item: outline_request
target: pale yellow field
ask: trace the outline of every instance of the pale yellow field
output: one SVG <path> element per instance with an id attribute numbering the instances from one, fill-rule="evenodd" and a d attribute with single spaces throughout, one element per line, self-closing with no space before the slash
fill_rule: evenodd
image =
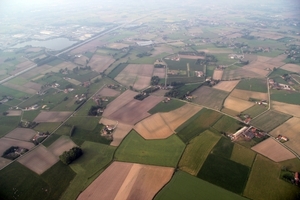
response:
<path id="1" fill-rule="evenodd" d="M 120 43 L 112 43 L 107 45 L 108 48 L 117 49 L 121 49 L 125 48 L 129 46 L 128 44 Z"/>
<path id="2" fill-rule="evenodd" d="M 271 105 L 273 109 L 284 113 L 287 114 L 297 117 L 300 117 L 300 105 L 289 104 L 275 101 L 271 101 Z"/>
<path id="3" fill-rule="evenodd" d="M 153 199 L 154 195 L 170 180 L 174 172 L 174 168 L 166 167 L 154 166 L 131 163 L 119 162 L 113 162 L 90 186 L 79 195 L 78 200 L 98 200 L 100 196 L 102 200 L 103 199 L 127 200 L 136 199 Z"/>
<path id="4" fill-rule="evenodd" d="M 268 100 L 268 95 L 267 93 L 255 92 L 245 90 L 235 89 L 231 92 L 230 96 L 234 97 L 248 101 L 250 97 L 251 98 L 252 98 L 260 100 Z"/>
<path id="5" fill-rule="evenodd" d="M 284 144 L 293 150 L 298 154 L 300 155 L 300 147 L 299 143 L 300 139 L 300 118 L 293 117 L 269 133 L 275 137 L 279 135 L 279 134 L 285 136 L 290 140 L 284 143 Z"/>
<path id="6" fill-rule="evenodd" d="M 234 80 L 236 81 L 222 81 L 217 84 L 218 85 L 213 86 L 213 88 L 221 90 L 228 92 L 231 92 L 239 82 L 239 80 Z"/>
<path id="7" fill-rule="evenodd" d="M 284 65 L 280 68 L 286 70 L 293 72 L 300 73 L 300 66 L 295 64 L 287 64 L 285 65 Z"/>
<path id="8" fill-rule="evenodd" d="M 230 96 L 225 100 L 224 105 L 224 107 L 229 109 L 232 110 L 239 112 L 241 112 L 249 108 L 255 104 L 253 103 L 248 101 L 242 100 L 238 98 L 231 96 Z"/>
<path id="9" fill-rule="evenodd" d="M 295 155 L 285 148 L 280 144 L 272 138 L 269 138 L 263 141 L 251 148 L 253 150 L 263 155 L 276 162 L 279 162 L 294 158 L 296 157 Z"/>
<path id="10" fill-rule="evenodd" d="M 223 75 L 223 70 L 214 70 L 213 77 L 214 80 L 221 80 Z"/>

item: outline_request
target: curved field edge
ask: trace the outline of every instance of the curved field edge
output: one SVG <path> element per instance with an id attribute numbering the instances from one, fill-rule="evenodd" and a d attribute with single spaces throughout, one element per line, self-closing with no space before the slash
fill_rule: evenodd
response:
<path id="1" fill-rule="evenodd" d="M 173 199 L 171 200 L 194 199 L 201 199 L 220 200 L 218 199 L 227 200 L 245 200 L 246 198 L 240 196 L 203 180 L 188 174 L 188 173 L 181 171 L 177 171 L 169 183 L 155 196 L 154 200 L 166 200 Z"/>
<path id="2" fill-rule="evenodd" d="M 187 172 L 192 175 L 197 175 L 197 174 L 201 168 L 207 157 L 212 149 L 220 139 L 221 135 L 218 135 L 208 130 L 205 131 L 198 136 L 192 139 L 187 146 L 179 163 L 179 168 L 183 171 Z"/>
<path id="3" fill-rule="evenodd" d="M 120 161 L 137 163 L 154 165 L 172 167 L 176 167 L 181 156 L 183 151 L 184 151 L 185 145 L 175 134 L 171 136 L 166 139 L 158 140 L 146 140 L 141 137 L 136 131 L 132 130 L 124 139 L 116 151 L 115 156 L 115 160 Z"/>

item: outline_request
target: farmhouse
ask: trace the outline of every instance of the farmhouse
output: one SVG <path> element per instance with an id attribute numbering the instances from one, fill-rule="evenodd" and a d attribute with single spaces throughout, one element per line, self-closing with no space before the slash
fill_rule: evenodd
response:
<path id="1" fill-rule="evenodd" d="M 240 134 L 244 133 L 248 128 L 249 127 L 245 126 L 244 127 L 237 131 L 236 133 L 232 134 L 231 140 L 232 138 L 232 140 L 237 138 Z"/>

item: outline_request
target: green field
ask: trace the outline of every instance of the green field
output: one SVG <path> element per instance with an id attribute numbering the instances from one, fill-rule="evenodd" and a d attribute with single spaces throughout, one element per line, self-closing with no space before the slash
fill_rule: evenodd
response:
<path id="1" fill-rule="evenodd" d="M 270 73 L 269 78 L 272 78 L 279 77 L 285 74 L 289 74 L 292 72 L 279 68 L 274 70 L 273 70 L 271 74 Z"/>
<path id="2" fill-rule="evenodd" d="M 114 152 L 116 148 L 111 146 L 101 144 L 92 142 L 84 142 L 81 146 L 84 153 L 80 158 L 73 162 L 70 166 L 77 174 L 64 194 L 61 199 L 76 199 L 80 192 L 84 190 L 87 186 L 93 182 L 108 164 L 112 161 Z"/>
<path id="3" fill-rule="evenodd" d="M 270 160 L 260 155 L 257 155 L 250 174 L 248 182 L 245 188 L 244 195 L 245 196 L 251 199 L 263 200 L 268 199 L 276 200 L 289 199 L 294 199 L 299 192 L 299 188 L 291 184 L 286 182 L 283 180 L 279 179 L 280 172 L 282 167 L 281 165 Z"/>
<path id="4" fill-rule="evenodd" d="M 30 94 L 13 89 L 10 88 L 2 85 L 0 85 L 0 95 L 1 97 L 5 95 L 13 97 L 18 99 L 19 98 L 24 97 L 28 97 L 29 95 Z"/>
<path id="5" fill-rule="evenodd" d="M 40 110 L 33 110 L 31 111 L 23 111 L 22 120 L 32 121 L 37 117 L 40 112 Z"/>
<path id="6" fill-rule="evenodd" d="M 51 134 L 50 136 L 43 141 L 43 145 L 46 147 L 48 147 L 53 143 L 59 138 L 60 138 L 61 135 L 55 134 Z"/>
<path id="7" fill-rule="evenodd" d="M 161 102 L 154 107 L 148 111 L 148 113 L 153 114 L 160 112 L 168 112 L 176 109 L 181 107 L 186 104 L 185 102 L 175 99 L 170 100 L 169 102 L 165 103 Z"/>
<path id="8" fill-rule="evenodd" d="M 51 133 L 52 132 L 62 123 L 59 122 L 50 123 L 52 122 L 46 122 L 44 123 L 39 123 L 35 128 L 34 126 L 34 130 L 41 132 L 47 132 L 47 131 Z"/>
<path id="9" fill-rule="evenodd" d="M 214 133 L 208 130 L 205 131 L 198 136 L 192 139 L 187 146 L 183 154 L 179 163 L 179 169 L 180 169 L 192 175 L 197 175 L 202 166 L 211 150 L 215 145 L 217 143 L 221 136 Z"/>
<path id="10" fill-rule="evenodd" d="M 251 167 L 255 158 L 256 154 L 255 152 L 250 149 L 240 145 L 236 143 L 235 142 L 231 155 L 230 160 L 231 160 L 246 166 Z"/>
<path id="11" fill-rule="evenodd" d="M 219 199 L 226 200 L 239 200 L 246 199 L 236 194 L 222 188 L 200 179 L 181 171 L 177 171 L 169 183 L 156 195 L 154 199 L 157 200 L 193 200 L 198 199 L 221 200 Z"/>
<path id="12" fill-rule="evenodd" d="M 241 123 L 240 122 L 233 118 L 226 115 L 224 115 L 214 124 L 213 128 L 214 128 L 220 132 L 230 133 L 234 133 L 243 126 L 239 124 Z"/>
<path id="13" fill-rule="evenodd" d="M 229 159 L 231 157 L 234 146 L 234 144 L 229 138 L 225 137 L 221 137 L 221 138 L 218 142 L 214 147 L 211 152 L 212 154 Z"/>
<path id="14" fill-rule="evenodd" d="M 125 63 L 121 63 L 115 67 L 108 75 L 109 77 L 113 79 L 124 69 L 125 69 L 125 67 L 129 64 Z"/>
<path id="15" fill-rule="evenodd" d="M 290 118 L 291 118 L 291 116 L 275 111 L 271 110 L 263 114 L 251 121 L 251 124 L 267 132 L 269 132 L 278 126 L 282 124 Z"/>
<path id="16" fill-rule="evenodd" d="M 95 129 L 99 123 L 100 119 L 99 117 L 85 117 L 78 116 L 74 117 L 71 117 L 66 123 L 66 125 L 76 126 L 76 128 L 84 129 L 88 131 L 91 131 Z"/>
<path id="17" fill-rule="evenodd" d="M 56 59 L 48 63 L 47 64 L 47 65 L 54 66 L 58 65 L 64 62 L 64 61 L 60 59 Z"/>
<path id="18" fill-rule="evenodd" d="M 195 115 L 188 120 L 175 130 L 176 131 L 178 136 L 186 143 L 199 134 L 204 131 L 215 123 L 222 115 L 222 114 L 215 111 L 204 108 L 201 110 Z"/>
<path id="19" fill-rule="evenodd" d="M 176 167 L 182 153 L 185 147 L 184 143 L 175 135 L 173 135 L 166 139 L 162 140 L 144 140 L 136 131 L 131 131 L 126 137 L 121 144 L 117 150 L 115 154 L 115 159 L 119 161 L 130 162 L 163 166 Z"/>
<path id="20" fill-rule="evenodd" d="M 245 114 L 250 115 L 251 118 L 253 118 L 257 116 L 267 110 L 267 108 L 265 106 L 261 105 L 255 105 L 242 112 L 242 114 Z"/>
<path id="21" fill-rule="evenodd" d="M 21 118 L 18 116 L 2 116 L 4 117 L 0 117 L 0 127 L 1 131 L 0 133 L 0 137 L 3 136 L 17 127 L 19 123 Z"/>
<path id="22" fill-rule="evenodd" d="M 236 89 L 248 90 L 251 91 L 267 93 L 268 92 L 267 85 L 267 81 L 264 79 L 257 79 L 254 78 L 250 79 L 243 79 L 237 84 Z"/>
<path id="23" fill-rule="evenodd" d="M 286 91 L 281 90 L 279 91 L 275 90 L 277 91 L 272 90 L 271 96 L 271 100 L 277 101 L 290 104 L 300 105 L 300 93 L 296 92 Z"/>
<path id="24" fill-rule="evenodd" d="M 182 70 L 186 71 L 187 69 L 187 63 L 189 63 L 190 69 L 192 71 L 203 71 L 203 66 L 196 64 L 197 59 L 191 59 L 181 58 L 180 61 L 176 61 L 164 59 L 168 67 L 168 69 L 175 70 Z"/>
<path id="25" fill-rule="evenodd" d="M 59 162 L 53 166 L 45 172 L 40 176 L 36 174 L 30 170 L 19 163 L 15 162 L 8 167 L 0 171 L 0 194 L 1 198 L 8 200 L 18 199 L 22 200 L 33 199 L 43 199 L 47 200 L 54 199 L 59 199 L 59 198 L 63 192 L 68 186 L 71 180 L 74 178 L 75 174 L 69 167 Z"/>
<path id="26" fill-rule="evenodd" d="M 248 178 L 249 170 L 250 170 L 248 167 L 235 162 L 214 154 L 210 154 L 205 161 L 202 167 L 197 176 L 202 179 L 207 181 L 211 183 L 238 194 L 242 194 Z"/>

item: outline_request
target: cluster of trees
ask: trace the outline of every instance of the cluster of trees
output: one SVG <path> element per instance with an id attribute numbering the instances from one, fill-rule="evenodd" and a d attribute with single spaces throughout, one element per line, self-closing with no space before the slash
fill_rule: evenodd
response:
<path id="1" fill-rule="evenodd" d="M 101 113 L 100 110 L 102 110 L 102 111 L 106 108 L 103 106 L 98 105 L 100 106 L 91 106 L 91 107 L 88 113 L 89 116 L 97 116 Z"/>
<path id="2" fill-rule="evenodd" d="M 34 62 L 39 66 L 46 64 L 57 59 L 55 56 L 49 56 L 41 59 L 39 58 L 34 59 Z"/>
<path id="3" fill-rule="evenodd" d="M 79 147 L 74 147 L 68 151 L 66 151 L 61 155 L 59 157 L 62 162 L 67 165 L 68 165 L 81 156 L 83 153 L 82 149 Z"/>
<path id="4" fill-rule="evenodd" d="M 151 85 L 158 85 L 160 81 L 160 78 L 157 76 L 153 76 L 151 79 Z"/>
<path id="5" fill-rule="evenodd" d="M 150 87 L 143 91 L 143 92 L 148 94 L 156 91 L 160 89 L 159 88 L 158 86 L 152 86 Z"/>
<path id="6" fill-rule="evenodd" d="M 141 101 L 149 96 L 149 94 L 145 93 L 139 93 L 141 94 L 138 94 L 133 98 L 139 100 Z"/>
<path id="7" fill-rule="evenodd" d="M 165 68 L 165 65 L 163 64 L 155 64 L 154 67 L 157 68 Z"/>
<path id="8" fill-rule="evenodd" d="M 152 54 L 148 52 L 145 52 L 135 55 L 140 58 L 145 57 L 153 55 Z"/>

